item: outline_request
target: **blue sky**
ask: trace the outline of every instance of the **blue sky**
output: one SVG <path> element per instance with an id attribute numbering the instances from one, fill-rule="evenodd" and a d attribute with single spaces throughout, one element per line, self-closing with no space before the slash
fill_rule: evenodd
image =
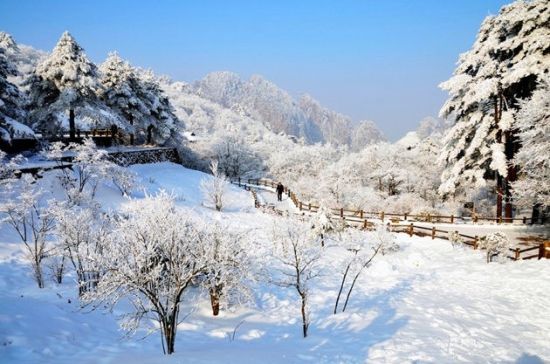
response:
<path id="1" fill-rule="evenodd" d="M 327 107 L 350 116 L 355 120 L 369 119 L 375 121 L 388 137 L 394 140 L 413 129 L 424 116 L 436 116 L 446 96 L 437 86 L 451 75 L 459 54 L 470 49 L 482 20 L 488 15 L 496 14 L 501 6 L 511 1 L 495 0 L 418 0 L 294 1 L 210 0 L 184 1 L 170 0 L 158 1 L 116 0 L 77 1 L 60 0 L 53 1 L 0 0 L 0 29 L 11 33 L 18 42 L 48 51 L 52 49 L 62 32 L 68 29 L 95 62 L 102 62 L 109 51 L 115 50 L 135 65 L 151 68 L 176 80 L 191 82 L 212 71 L 230 70 L 246 78 L 253 74 L 260 74 L 296 96 L 307 92 Z"/>

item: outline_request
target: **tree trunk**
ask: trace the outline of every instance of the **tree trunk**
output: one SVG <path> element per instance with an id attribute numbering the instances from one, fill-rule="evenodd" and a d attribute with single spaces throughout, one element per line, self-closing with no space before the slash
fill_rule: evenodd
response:
<path id="1" fill-rule="evenodd" d="M 75 129 L 76 131 L 75 124 L 75 116 L 74 109 L 71 108 L 69 111 L 69 123 L 70 141 L 75 141 Z"/>
<path id="2" fill-rule="evenodd" d="M 210 289 L 211 306 L 212 308 L 213 316 L 218 316 L 220 308 L 220 293 L 218 287 L 213 288 L 215 289 Z"/>
<path id="3" fill-rule="evenodd" d="M 307 316 L 307 307 L 306 309 L 307 303 L 307 297 L 305 293 L 300 293 L 301 299 L 301 311 L 303 327 L 303 337 L 306 338 L 308 333 L 309 324 Z"/>
<path id="4" fill-rule="evenodd" d="M 344 273 L 339 290 L 335 304 L 333 313 L 336 314 L 339 302 L 343 289 L 351 264 L 348 264 Z"/>

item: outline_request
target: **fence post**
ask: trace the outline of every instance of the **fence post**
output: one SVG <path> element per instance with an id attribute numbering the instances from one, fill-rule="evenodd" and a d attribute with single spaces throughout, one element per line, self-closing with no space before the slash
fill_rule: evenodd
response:
<path id="1" fill-rule="evenodd" d="M 301 212 L 302 208 L 302 202 L 299 202 L 299 209 Z"/>
<path id="2" fill-rule="evenodd" d="M 408 214 L 406 212 L 404 215 L 404 219 L 405 221 L 409 219 L 406 218 L 408 218 Z"/>
<path id="3" fill-rule="evenodd" d="M 428 213 L 428 222 L 431 222 L 431 214 Z"/>
<path id="4" fill-rule="evenodd" d="M 291 192 L 288 188 L 287 193 L 288 193 L 288 197 L 291 197 Z"/>
<path id="5" fill-rule="evenodd" d="M 476 214 L 474 217 L 474 221 L 472 222 L 477 223 L 478 221 L 478 217 Z"/>
<path id="6" fill-rule="evenodd" d="M 519 260 L 520 256 L 520 250 L 521 249 L 517 248 L 515 250 L 515 259 L 516 261 Z"/>
<path id="7" fill-rule="evenodd" d="M 361 208 L 360 213 L 360 217 L 362 220 L 364 216 L 364 212 Z"/>
<path id="8" fill-rule="evenodd" d="M 478 246 L 478 237 L 476 234 L 473 246 L 474 251 L 475 250 L 477 250 Z"/>
<path id="9" fill-rule="evenodd" d="M 435 227 L 432 227 L 432 232 L 431 234 L 432 240 L 435 239 L 436 229 Z"/>
<path id="10" fill-rule="evenodd" d="M 368 226 L 368 223 L 366 219 L 365 218 L 363 225 L 363 229 L 366 230 Z"/>
<path id="11" fill-rule="evenodd" d="M 241 177 L 239 177 L 238 180 L 238 186 L 241 187 Z"/>
<path id="12" fill-rule="evenodd" d="M 412 222 L 409 227 L 409 236 L 412 237 L 413 235 L 414 230 L 414 226 Z"/>
<path id="13" fill-rule="evenodd" d="M 311 211 L 311 203 L 308 203 L 308 210 Z"/>
<path id="14" fill-rule="evenodd" d="M 380 214 L 380 218 L 383 222 L 384 218 L 384 214 L 383 210 Z"/>
<path id="15" fill-rule="evenodd" d="M 343 212 L 343 208 L 340 208 L 340 217 L 343 217 L 344 216 Z"/>
<path id="16" fill-rule="evenodd" d="M 450 220 L 452 225 L 454 222 L 454 215 L 451 215 L 451 219 Z"/>
<path id="17" fill-rule="evenodd" d="M 526 221 L 526 216 L 523 216 L 522 223 L 523 221 L 523 225 L 524 224 L 528 223 Z"/>

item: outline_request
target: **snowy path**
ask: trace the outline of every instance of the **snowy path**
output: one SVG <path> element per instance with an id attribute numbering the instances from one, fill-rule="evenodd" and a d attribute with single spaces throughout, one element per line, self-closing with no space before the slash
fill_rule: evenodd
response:
<path id="1" fill-rule="evenodd" d="M 538 236 L 539 237 L 550 238 L 550 226 L 530 225 L 488 224 L 474 224 L 458 223 L 454 224 L 444 223 L 437 223 L 437 224 L 425 222 L 412 221 L 413 225 L 429 228 L 435 227 L 437 229 L 449 231 L 456 231 L 465 235 L 482 237 L 490 233 L 500 232 L 505 234 L 515 246 L 525 244 L 519 238 Z M 253 186 L 261 198 L 268 206 L 272 206 L 277 210 L 292 213 L 298 213 L 306 215 L 311 213 L 303 210 L 301 212 L 296 208 L 290 199 L 284 194 L 282 203 L 277 201 L 275 190 L 273 188 L 261 186 Z M 369 217 L 368 221 L 372 223 L 379 223 L 380 219 L 370 219 Z M 391 223 L 391 219 L 385 219 L 384 224 Z M 408 224 L 409 222 L 401 220 L 400 224 Z"/>

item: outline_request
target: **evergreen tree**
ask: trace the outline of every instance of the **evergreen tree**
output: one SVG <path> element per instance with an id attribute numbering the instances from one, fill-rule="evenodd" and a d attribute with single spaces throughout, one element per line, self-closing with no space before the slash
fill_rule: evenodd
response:
<path id="1" fill-rule="evenodd" d="M 519 99 L 529 97 L 537 87 L 536 80 L 550 69 L 548 40 L 550 36 L 550 14 L 549 3 L 545 0 L 517 1 L 501 9 L 499 15 L 486 18 L 482 25 L 472 49 L 460 56 L 459 63 L 451 79 L 441 84 L 441 87 L 449 92 L 450 97 L 441 110 L 441 116 L 454 118 L 455 124 L 447 135 L 442 157 L 447 167 L 442 175 L 440 191 L 443 195 L 453 195 L 462 194 L 486 186 L 488 180 L 496 180 L 497 216 L 502 213 L 502 200 L 504 196 L 506 217 L 511 217 L 512 212 L 510 183 L 516 179 L 516 168 L 512 161 L 515 153 L 519 147 L 514 126 L 514 115 L 521 106 Z"/>
<path id="2" fill-rule="evenodd" d="M 79 127 L 87 128 L 108 127 L 119 122 L 105 107 L 100 101 L 97 95 L 100 85 L 96 66 L 87 58 L 83 50 L 69 33 L 65 31 L 50 55 L 39 64 L 28 82 L 30 87 L 29 93 L 31 113 L 30 118 L 35 130 L 39 129 L 49 134 L 54 134 L 68 126 L 71 132 L 71 137 L 74 138 L 74 131 L 76 122 Z M 65 117 L 68 110 L 69 118 Z"/>
<path id="3" fill-rule="evenodd" d="M 137 124 L 137 128 L 141 131 L 141 138 L 145 137 L 146 143 L 164 144 L 175 141 L 179 136 L 179 132 L 184 126 L 182 122 L 178 119 L 170 102 L 162 90 L 159 82 L 152 71 L 148 70 L 142 71 L 139 74 L 141 82 L 141 86 L 138 90 L 138 97 L 144 104 L 149 113 L 149 117 L 142 120 Z"/>
<path id="4" fill-rule="evenodd" d="M 110 54 L 104 63 L 100 65 L 99 69 L 101 73 L 101 83 L 103 87 L 100 95 L 107 105 L 122 116 L 126 121 L 125 129 L 130 133 L 131 143 L 134 143 L 135 129 L 134 125 L 144 125 L 149 115 L 149 110 L 143 101 L 140 97 L 141 91 L 143 87 L 141 80 L 134 69 L 129 63 L 125 61 L 116 52 Z"/>
<path id="5" fill-rule="evenodd" d="M 522 205 L 537 205 L 546 207 L 550 206 L 550 82 L 550 75 L 546 74 L 540 81 L 538 89 L 534 92 L 531 98 L 522 102 L 521 109 L 516 116 L 516 126 L 519 131 L 519 136 L 522 146 L 515 159 L 515 163 L 521 166 L 518 181 L 513 184 L 516 200 Z"/>
<path id="6" fill-rule="evenodd" d="M 0 140 L 9 141 L 15 136 L 21 137 L 22 136 L 33 135 L 32 131 L 20 123 L 25 118 L 25 114 L 21 106 L 23 100 L 23 96 L 16 85 L 15 85 L 8 80 L 8 77 L 17 75 L 17 70 L 14 64 L 8 58 L 3 43 L 0 43 Z"/>

